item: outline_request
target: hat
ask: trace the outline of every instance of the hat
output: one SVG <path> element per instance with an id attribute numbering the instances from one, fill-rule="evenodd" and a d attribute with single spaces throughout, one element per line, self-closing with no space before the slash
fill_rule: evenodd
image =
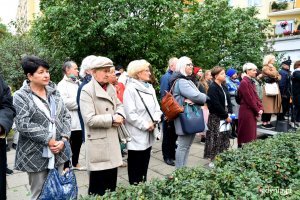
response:
<path id="1" fill-rule="evenodd" d="M 86 57 L 82 60 L 82 62 L 80 68 L 80 73 L 79 73 L 81 77 L 85 77 L 86 73 L 86 70 L 89 70 L 91 65 L 91 63 L 95 58 L 96 60 L 97 56 L 91 55 Z"/>
<path id="2" fill-rule="evenodd" d="M 243 72 L 245 72 L 247 70 L 253 69 L 257 69 L 257 66 L 255 64 L 251 63 L 245 63 L 243 66 Z"/>
<path id="3" fill-rule="evenodd" d="M 116 76 L 121 75 L 121 72 L 117 70 L 116 69 L 115 74 Z"/>
<path id="4" fill-rule="evenodd" d="M 90 70 L 91 69 L 104 68 L 109 67 L 113 67 L 113 63 L 112 60 L 108 59 L 110 58 L 100 56 L 98 57 L 91 62 Z"/>
<path id="5" fill-rule="evenodd" d="M 236 70 L 232 68 L 229 68 L 226 72 L 226 74 L 227 76 L 232 77 L 236 72 Z"/>
<path id="6" fill-rule="evenodd" d="M 290 66 L 291 64 L 291 60 L 289 59 L 284 61 L 280 64 L 284 64 Z"/>
<path id="7" fill-rule="evenodd" d="M 198 70 L 202 70 L 202 68 L 198 67 L 194 67 L 193 71 L 194 69 L 194 74 L 196 74 L 200 71 Z"/>

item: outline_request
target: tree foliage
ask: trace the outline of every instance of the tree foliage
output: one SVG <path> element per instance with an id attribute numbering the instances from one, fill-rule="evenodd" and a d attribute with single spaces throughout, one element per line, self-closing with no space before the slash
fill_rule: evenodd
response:
<path id="1" fill-rule="evenodd" d="M 132 60 L 142 58 L 149 60 L 156 69 L 165 68 L 167 59 L 173 55 L 181 56 L 186 55 L 190 56 L 196 64 L 208 68 L 218 64 L 226 66 L 231 65 L 241 65 L 249 60 L 259 65 L 262 58 L 262 51 L 266 37 L 265 33 L 270 22 L 255 17 L 258 11 L 254 8 L 233 8 L 228 5 L 228 0 L 206 0 L 204 4 L 200 4 L 195 1 L 184 2 L 175 0 L 136 0 L 86 1 L 71 0 L 59 1 L 43 1 L 41 4 L 43 15 L 35 22 L 33 30 L 34 35 L 39 38 L 41 42 L 51 48 L 62 51 L 77 61 L 90 54 L 94 54 L 108 56 L 116 62 L 125 65 Z"/>
<path id="2" fill-rule="evenodd" d="M 165 71 L 168 59 L 173 56 L 188 56 L 192 58 L 194 63 L 207 69 L 217 65 L 226 66 L 240 66 L 246 62 L 252 62 L 260 66 L 265 47 L 266 33 L 270 24 L 267 20 L 261 20 L 255 17 L 257 13 L 256 8 L 233 8 L 228 6 L 228 0 L 205 0 L 204 4 L 200 4 L 194 0 L 187 1 L 169 0 L 91 0 L 87 1 L 77 0 L 41 0 L 40 4 L 42 15 L 34 21 L 30 34 L 7 37 L 6 41 L 2 43 L 0 48 L 5 49 L 5 55 L 0 58 L 1 72 L 10 73 L 5 67 L 9 67 L 7 63 L 18 63 L 22 54 L 36 54 L 47 60 L 52 67 L 52 80 L 57 81 L 61 79 L 61 65 L 68 58 L 73 59 L 79 64 L 84 57 L 92 54 L 110 57 L 116 64 L 127 65 L 130 61 L 143 58 L 150 62 L 158 78 Z M 16 59 L 11 62 L 11 58 Z"/>

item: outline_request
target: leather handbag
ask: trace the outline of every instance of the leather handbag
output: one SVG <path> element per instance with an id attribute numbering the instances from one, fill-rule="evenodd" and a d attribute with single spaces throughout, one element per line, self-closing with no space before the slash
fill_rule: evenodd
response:
<path id="1" fill-rule="evenodd" d="M 186 104 L 184 108 L 184 112 L 179 114 L 179 117 L 183 132 L 188 135 L 197 133 L 202 132 L 205 130 L 205 124 L 204 117 L 202 109 L 198 109 L 197 106 L 193 105 Z"/>
<path id="2" fill-rule="evenodd" d="M 62 175 L 60 175 L 57 168 L 54 168 L 49 171 L 48 175 L 44 184 L 40 195 L 38 199 L 39 200 L 71 200 L 69 199 L 75 200 L 77 199 L 78 191 L 78 190 L 75 173 L 74 172 L 71 168 L 66 172 Z"/>
<path id="3" fill-rule="evenodd" d="M 267 83 L 265 84 L 265 88 L 266 96 L 275 96 L 279 94 L 279 90 L 278 86 L 276 82 L 272 83 Z"/>
<path id="4" fill-rule="evenodd" d="M 176 80 L 175 80 L 170 90 L 171 91 L 166 91 L 165 90 L 166 94 L 162 99 L 161 104 L 161 109 L 163 112 L 165 116 L 168 121 L 173 120 L 178 117 L 178 115 L 184 111 L 184 108 L 181 106 L 179 104 L 173 96 L 172 93 L 172 91 L 176 83 Z"/>

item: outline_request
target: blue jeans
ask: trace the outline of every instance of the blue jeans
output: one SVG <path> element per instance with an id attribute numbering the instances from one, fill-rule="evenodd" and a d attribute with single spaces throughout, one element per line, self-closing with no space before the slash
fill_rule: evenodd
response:
<path id="1" fill-rule="evenodd" d="M 180 168 L 185 166 L 187 162 L 187 159 L 189 154 L 190 148 L 192 144 L 196 134 L 192 134 L 190 135 L 178 135 L 178 140 L 177 138 L 178 145 L 176 151 L 176 160 L 175 164 L 176 168 Z"/>

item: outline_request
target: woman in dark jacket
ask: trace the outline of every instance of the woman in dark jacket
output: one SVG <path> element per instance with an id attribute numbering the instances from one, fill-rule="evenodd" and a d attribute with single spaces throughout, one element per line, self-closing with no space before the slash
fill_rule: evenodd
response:
<path id="1" fill-rule="evenodd" d="M 237 133 L 238 131 L 238 146 L 241 148 L 242 144 L 250 142 L 256 139 L 257 121 L 257 117 L 261 116 L 263 112 L 263 107 L 261 102 L 256 91 L 255 81 L 253 80 L 256 76 L 256 71 L 257 67 L 252 63 L 247 63 L 243 65 L 243 72 L 247 73 L 243 78 L 239 87 L 238 92 L 240 99 L 239 123 Z"/>
<path id="2" fill-rule="evenodd" d="M 293 105 L 294 111 L 292 117 L 292 122 L 294 122 L 294 124 L 292 124 L 298 128 L 300 125 L 300 60 L 298 61 L 296 61 L 294 65 L 294 69 L 295 69 L 292 75 L 292 89 Z"/>
<path id="3" fill-rule="evenodd" d="M 220 153 L 229 148 L 230 141 L 229 140 L 230 130 L 222 132 L 219 131 L 220 123 L 221 120 L 225 120 L 227 123 L 231 123 L 230 115 L 232 112 L 232 107 L 230 99 L 230 95 L 228 91 L 226 86 L 223 84 L 226 78 L 225 70 L 221 67 L 217 66 L 211 70 L 211 74 L 213 78 L 213 82 L 210 86 L 208 90 L 208 95 L 211 100 L 207 102 L 209 111 L 210 112 L 208 120 L 208 130 L 206 134 L 206 140 L 204 152 L 204 157 L 212 160 Z"/>

